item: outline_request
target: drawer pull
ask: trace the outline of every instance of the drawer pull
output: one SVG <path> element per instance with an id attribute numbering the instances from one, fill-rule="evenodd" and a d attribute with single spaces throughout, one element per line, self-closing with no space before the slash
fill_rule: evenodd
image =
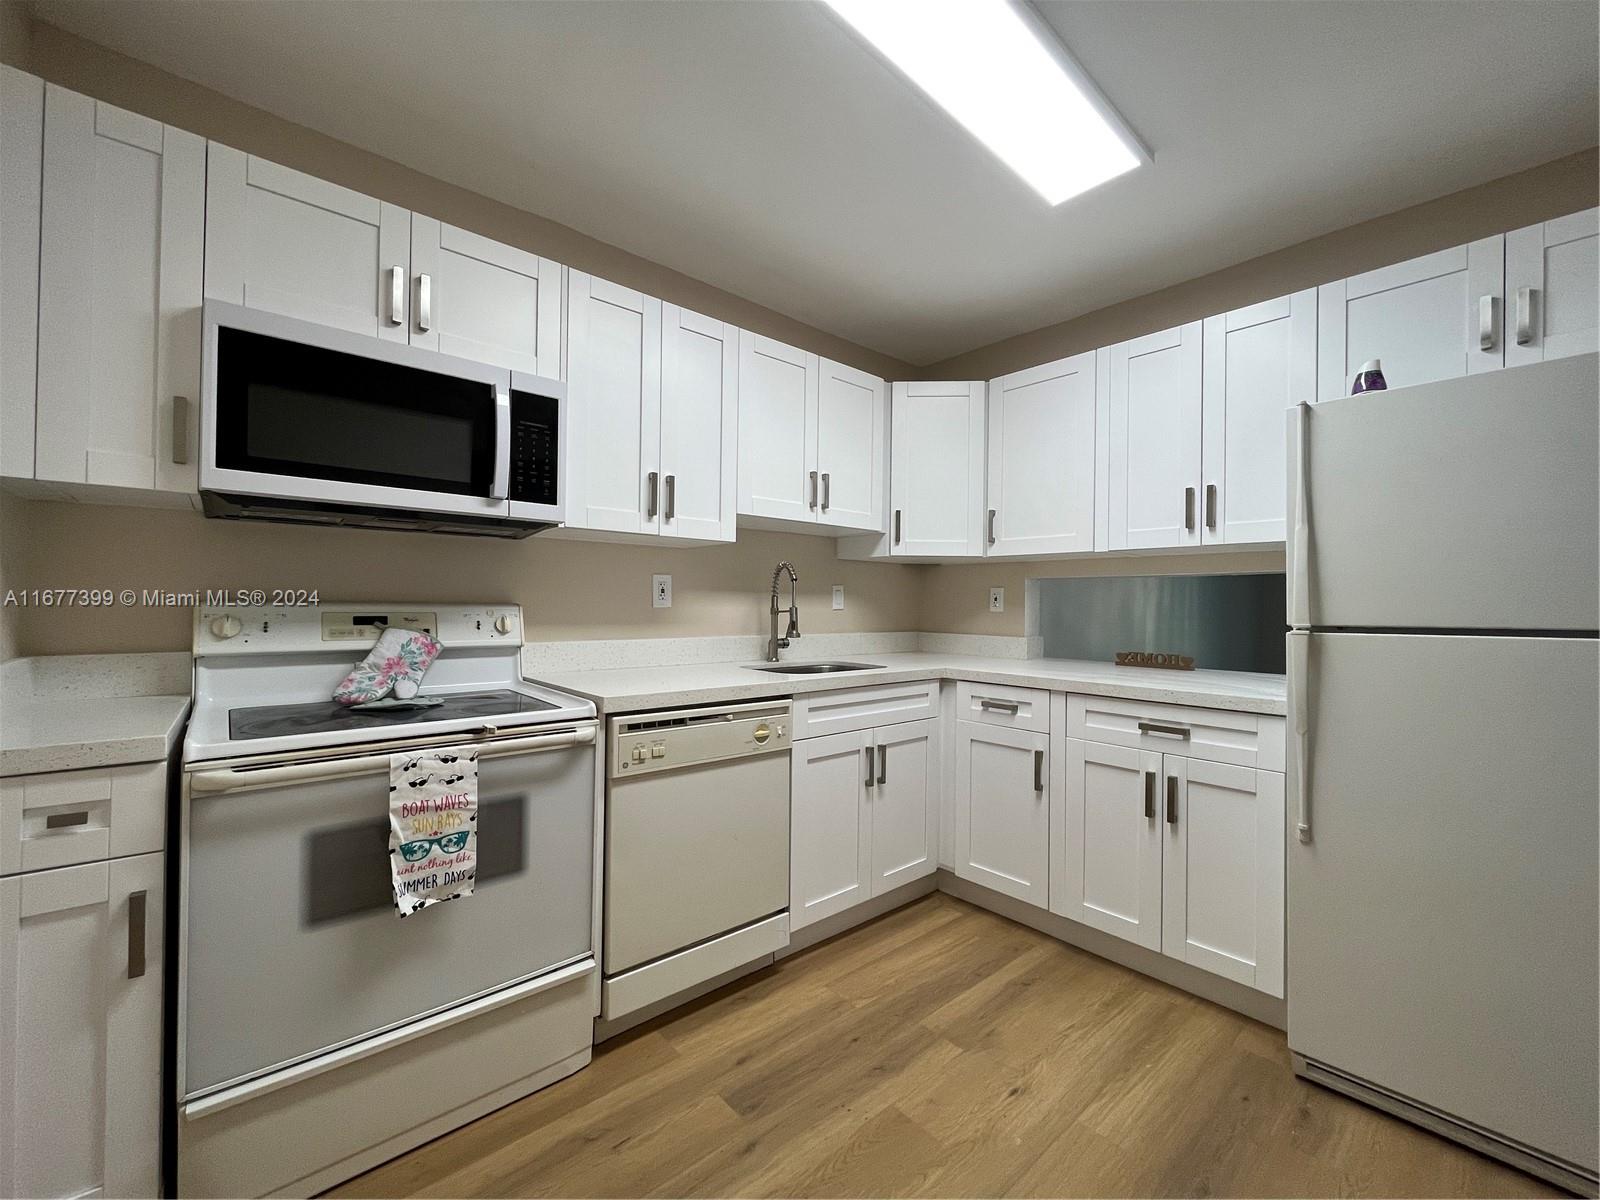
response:
<path id="1" fill-rule="evenodd" d="M 46 829 L 53 829 L 87 825 L 89 820 L 89 812 L 85 810 L 70 812 L 49 814 L 46 819 Z"/>
<path id="2" fill-rule="evenodd" d="M 1156 777 L 1154 771 L 1145 771 L 1144 776 L 1144 816 L 1147 820 L 1155 818 L 1155 807 Z"/>
<path id="3" fill-rule="evenodd" d="M 1140 732 L 1183 739 L 1189 738 L 1190 731 L 1189 727 L 1143 721 L 1139 721 L 1137 727 Z"/>
<path id="4" fill-rule="evenodd" d="M 142 889 L 130 893 L 128 900 L 128 979 L 142 978 L 146 970 L 146 941 L 147 891 Z"/>
<path id="5" fill-rule="evenodd" d="M 980 709 L 986 711 L 1004 713 L 1011 715 L 1017 715 L 1020 708 L 1019 702 L 988 699 L 980 699 Z"/>
<path id="6" fill-rule="evenodd" d="M 1178 779 L 1175 775 L 1167 776 L 1166 799 L 1166 822 L 1170 825 L 1176 825 L 1178 818 Z"/>

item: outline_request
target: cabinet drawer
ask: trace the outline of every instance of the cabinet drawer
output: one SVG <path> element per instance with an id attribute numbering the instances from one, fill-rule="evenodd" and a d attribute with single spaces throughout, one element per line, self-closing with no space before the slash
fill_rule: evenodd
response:
<path id="1" fill-rule="evenodd" d="M 60 867 L 164 849 L 167 769 L 163 762 L 130 766 L 23 776 L 0 780 L 0 875 Z"/>
<path id="2" fill-rule="evenodd" d="M 938 681 L 924 680 L 898 684 L 886 684 L 797 696 L 793 703 L 793 738 L 799 739 L 860 730 L 938 716 Z"/>
<path id="3" fill-rule="evenodd" d="M 1092 742 L 1124 746 L 1196 759 L 1283 772 L 1285 749 L 1284 718 L 1275 716 L 1110 698 L 1068 695 L 1067 735 Z"/>
<path id="4" fill-rule="evenodd" d="M 1041 689 L 960 681 L 957 685 L 956 715 L 958 719 L 1009 728 L 1048 732 L 1049 692 Z"/>

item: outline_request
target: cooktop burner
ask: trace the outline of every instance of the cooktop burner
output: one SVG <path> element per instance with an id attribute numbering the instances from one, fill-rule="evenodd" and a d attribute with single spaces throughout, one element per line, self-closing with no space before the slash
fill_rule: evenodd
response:
<path id="1" fill-rule="evenodd" d="M 409 725 L 470 718 L 491 718 L 554 709 L 559 705 L 508 689 L 440 695 L 441 705 L 420 709 L 354 711 L 331 700 L 300 704 L 229 709 L 229 737 L 238 741 L 300 734 Z"/>

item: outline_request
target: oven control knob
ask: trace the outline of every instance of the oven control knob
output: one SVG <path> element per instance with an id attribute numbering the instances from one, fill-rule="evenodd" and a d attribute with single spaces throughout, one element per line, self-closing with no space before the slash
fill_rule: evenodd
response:
<path id="1" fill-rule="evenodd" d="M 513 630 L 515 625 L 514 618 L 509 614 L 502 614 L 495 619 L 494 623 L 494 627 L 497 632 L 501 634 L 510 634 Z"/>
<path id="2" fill-rule="evenodd" d="M 226 640 L 239 634 L 242 630 L 242 624 L 238 617 L 231 615 L 223 615 L 213 619 L 210 624 L 210 630 L 214 637 L 220 640 Z"/>

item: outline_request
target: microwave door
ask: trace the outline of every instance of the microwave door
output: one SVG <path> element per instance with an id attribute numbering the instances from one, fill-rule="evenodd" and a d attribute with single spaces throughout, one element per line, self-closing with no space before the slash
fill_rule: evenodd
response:
<path id="1" fill-rule="evenodd" d="M 509 517 L 511 426 L 509 371 L 235 306 L 212 303 L 206 309 L 204 428 L 201 486 L 203 490 L 310 503 L 484 518 Z"/>

